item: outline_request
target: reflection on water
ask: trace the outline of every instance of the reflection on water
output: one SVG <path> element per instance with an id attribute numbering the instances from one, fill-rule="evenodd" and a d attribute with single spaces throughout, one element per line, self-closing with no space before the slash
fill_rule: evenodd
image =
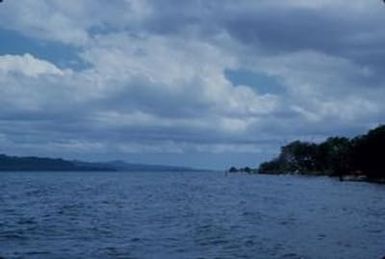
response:
<path id="1" fill-rule="evenodd" d="M 0 173 L 0 257 L 7 258 L 202 258 L 380 258 L 385 255 L 385 186 L 372 184 L 339 182 L 332 179 L 282 176 L 225 176 L 220 173 L 40 173 Z"/>

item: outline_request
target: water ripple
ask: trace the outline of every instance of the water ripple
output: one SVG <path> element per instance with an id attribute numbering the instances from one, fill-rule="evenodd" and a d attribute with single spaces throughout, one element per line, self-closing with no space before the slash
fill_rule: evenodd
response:
<path id="1" fill-rule="evenodd" d="M 198 258 L 285 258 L 293 259 L 306 258 L 382 258 L 385 254 L 385 249 L 383 245 L 385 224 L 385 204 L 381 202 L 385 192 L 384 186 L 357 183 L 340 183 L 327 178 L 276 177 L 264 176 L 238 176 L 225 177 L 219 173 L 140 173 L 37 173 L 1 173 L 0 178 L 2 192 L 0 196 L 0 258 L 165 258 L 169 259 Z"/>

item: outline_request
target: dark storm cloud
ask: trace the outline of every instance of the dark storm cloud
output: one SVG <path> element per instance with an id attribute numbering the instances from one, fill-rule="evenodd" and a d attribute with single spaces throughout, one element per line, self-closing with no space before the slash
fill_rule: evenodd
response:
<path id="1" fill-rule="evenodd" d="M 145 21 L 143 29 L 148 30 L 153 33 L 166 34 L 175 34 L 198 33 L 200 37 L 211 37 L 216 34 L 225 31 L 234 39 L 245 45 L 257 49 L 259 53 L 261 47 L 265 53 L 277 53 L 299 51 L 309 49 L 332 55 L 350 59 L 358 63 L 371 66 L 376 70 L 384 68 L 385 52 L 383 45 L 385 41 L 385 30 L 382 25 L 385 21 L 385 10 L 379 1 L 376 11 L 372 11 L 373 4 L 366 10 L 351 10 L 348 3 L 344 9 L 335 8 L 331 5 L 326 8 L 307 8 L 276 3 L 269 5 L 259 5 L 252 1 L 244 1 L 240 3 L 241 8 L 237 8 L 228 1 L 170 1 L 153 1 L 152 4 L 157 12 Z"/>
<path id="2" fill-rule="evenodd" d="M 380 18 L 371 18 L 368 13 L 352 19 L 346 16 L 353 15 L 346 12 L 329 12 L 322 10 L 287 9 L 289 10 L 266 10 L 258 12 L 247 12 L 237 17 L 230 18 L 224 22 L 225 27 L 232 37 L 247 45 L 252 46 L 261 47 L 267 52 L 273 53 L 292 52 L 309 49 L 335 56 L 346 58 L 363 65 L 367 65 L 375 69 L 379 67 L 384 68 L 385 52 L 383 46 L 385 38 L 379 35 L 385 35 L 385 31 L 381 25 L 385 22 L 385 16 Z"/>

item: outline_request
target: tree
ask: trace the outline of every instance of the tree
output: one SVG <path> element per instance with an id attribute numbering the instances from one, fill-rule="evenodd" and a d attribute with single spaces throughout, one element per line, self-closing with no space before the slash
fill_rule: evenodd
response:
<path id="1" fill-rule="evenodd" d="M 243 171 L 246 173 L 250 174 L 252 171 L 250 167 L 246 167 L 242 169 L 244 170 Z"/>
<path id="2" fill-rule="evenodd" d="M 278 159 L 283 166 L 282 170 L 283 169 L 289 172 L 305 172 L 303 171 L 313 172 L 317 170 L 316 165 L 317 145 L 313 143 L 303 142 L 299 141 L 295 141 L 281 148 L 281 153 Z"/>
<path id="3" fill-rule="evenodd" d="M 229 170 L 230 173 L 233 173 L 238 172 L 238 169 L 235 167 L 231 167 Z"/>
<path id="4" fill-rule="evenodd" d="M 353 175 L 361 175 L 374 180 L 380 179 L 385 181 L 385 124 L 369 131 L 366 135 L 359 136 L 351 140 L 345 137 L 332 137 L 319 144 L 297 141 L 295 141 L 281 148 L 281 152 L 278 157 L 268 162 L 262 163 L 259 168 L 259 173 L 271 173 L 278 174 L 283 173 L 314 174 L 318 174 L 334 176 Z"/>
<path id="5" fill-rule="evenodd" d="M 353 140 L 354 144 L 353 157 L 354 162 L 354 166 L 359 170 L 363 172 L 368 178 L 385 178 L 385 124 L 370 131 L 366 135 L 358 137 Z"/>
<path id="6" fill-rule="evenodd" d="M 282 165 L 280 161 L 276 158 L 271 161 L 265 162 L 260 165 L 258 171 L 258 173 L 265 174 L 277 174 L 282 173 Z"/>
<path id="7" fill-rule="evenodd" d="M 317 160 L 319 169 L 331 175 L 336 175 L 340 176 L 351 173 L 353 169 L 352 164 L 351 154 L 352 148 L 352 142 L 348 138 L 342 137 L 331 137 L 324 142 L 319 145 L 318 150 L 318 156 Z"/>

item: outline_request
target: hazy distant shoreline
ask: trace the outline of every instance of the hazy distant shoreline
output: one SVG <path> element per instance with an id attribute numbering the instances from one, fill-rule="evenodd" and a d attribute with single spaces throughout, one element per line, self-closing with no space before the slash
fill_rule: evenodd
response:
<path id="1" fill-rule="evenodd" d="M 113 172 L 114 171 L 132 171 L 143 172 L 147 171 L 160 172 L 166 171 L 170 172 L 187 171 L 208 171 L 203 169 L 198 169 L 187 167 L 183 167 L 163 165 L 139 164 L 129 163 L 122 161 L 98 162 L 94 162 L 72 161 L 59 158 L 33 157 L 35 156 L 27 157 L 10 156 L 2 154 L 0 157 L 0 172 L 35 171 L 56 171 L 60 172 L 93 171 Z"/>

